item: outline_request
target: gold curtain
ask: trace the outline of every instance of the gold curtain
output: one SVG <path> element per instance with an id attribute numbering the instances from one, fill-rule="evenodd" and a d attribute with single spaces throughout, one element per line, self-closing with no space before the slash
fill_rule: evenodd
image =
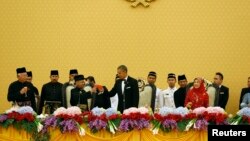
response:
<path id="1" fill-rule="evenodd" d="M 31 136 L 30 134 L 23 130 L 18 130 L 13 127 L 14 126 L 10 126 L 7 128 L 0 127 L 0 141 L 29 141 L 31 140 Z"/>
<path id="2" fill-rule="evenodd" d="M 63 140 L 72 141 L 193 141 L 191 140 L 207 141 L 207 132 L 205 131 L 196 131 L 182 132 L 174 131 L 166 133 L 164 132 L 159 132 L 159 134 L 155 135 L 153 135 L 151 131 L 147 129 L 141 130 L 143 131 L 134 130 L 130 132 L 125 133 L 121 133 L 111 134 L 110 132 L 103 130 L 96 133 L 91 133 L 89 129 L 84 126 L 83 126 L 85 130 L 85 136 L 81 136 L 77 133 L 66 133 L 62 134 L 59 129 L 50 129 L 51 137 L 51 141 L 65 141 Z M 6 129 L 2 127 L 0 127 L 0 141 L 30 141 L 31 137 L 28 133 L 23 130 L 17 130 L 11 126 L 10 127 Z"/>

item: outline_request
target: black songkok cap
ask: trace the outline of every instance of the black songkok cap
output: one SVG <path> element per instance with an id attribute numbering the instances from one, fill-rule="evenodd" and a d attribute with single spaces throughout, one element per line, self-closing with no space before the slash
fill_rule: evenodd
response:
<path id="1" fill-rule="evenodd" d="M 182 80 L 186 80 L 186 76 L 184 74 L 182 75 L 178 75 L 178 81 Z"/>
<path id="2" fill-rule="evenodd" d="M 32 71 L 28 71 L 27 73 L 28 77 L 32 77 Z"/>
<path id="3" fill-rule="evenodd" d="M 157 76 L 156 72 L 152 71 L 150 71 L 148 75 L 149 76 L 153 76 L 157 77 Z"/>
<path id="4" fill-rule="evenodd" d="M 176 77 L 174 73 L 169 73 L 168 76 L 168 78 L 175 78 L 176 80 Z"/>
<path id="5" fill-rule="evenodd" d="M 75 82 L 76 81 L 84 80 L 84 76 L 82 75 L 76 75 L 74 78 Z"/>
<path id="6" fill-rule="evenodd" d="M 58 70 L 51 70 L 51 75 L 59 75 Z"/>
<path id="7" fill-rule="evenodd" d="M 20 68 L 17 68 L 16 70 L 17 74 L 20 73 L 22 73 L 26 72 L 26 68 L 24 67 Z"/>
<path id="8" fill-rule="evenodd" d="M 73 74 L 78 74 L 78 73 L 77 69 L 71 69 L 69 73 L 70 75 Z"/>

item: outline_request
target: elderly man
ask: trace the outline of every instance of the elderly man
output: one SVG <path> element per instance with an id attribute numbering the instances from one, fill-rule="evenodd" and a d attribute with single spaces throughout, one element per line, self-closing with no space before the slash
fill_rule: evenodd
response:
<path id="1" fill-rule="evenodd" d="M 9 85 L 8 94 L 8 98 L 7 96 L 8 101 L 12 101 L 14 106 L 31 106 L 35 112 L 36 110 L 36 108 L 34 86 L 29 82 L 27 82 L 27 75 L 26 68 L 24 67 L 20 68 L 18 68 L 16 69 L 17 75 L 17 81 L 15 81 Z"/>

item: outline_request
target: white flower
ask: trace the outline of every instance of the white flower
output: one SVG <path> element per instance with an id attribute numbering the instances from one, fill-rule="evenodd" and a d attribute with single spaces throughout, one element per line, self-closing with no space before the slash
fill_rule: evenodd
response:
<path id="1" fill-rule="evenodd" d="M 39 121 L 38 124 L 37 129 L 39 133 L 43 128 L 43 126 Z"/>
<path id="2" fill-rule="evenodd" d="M 79 134 L 80 136 L 84 136 L 85 135 L 85 131 L 80 125 L 79 128 Z"/>
<path id="3" fill-rule="evenodd" d="M 16 112 L 20 113 L 21 114 L 27 113 L 34 114 L 35 114 L 35 111 L 33 110 L 34 109 L 29 106 L 23 106 L 19 108 L 19 110 L 18 108 Z"/>
<path id="4" fill-rule="evenodd" d="M 183 117 L 189 113 L 189 110 L 185 107 L 179 107 L 172 112 L 177 115 L 181 115 Z"/>
<path id="5" fill-rule="evenodd" d="M 196 120 L 194 119 L 190 121 L 187 125 L 185 129 L 185 131 L 189 131 L 190 129 L 194 124 Z"/>
<path id="6" fill-rule="evenodd" d="M 111 107 L 112 108 L 108 108 L 105 113 L 107 117 L 111 117 L 110 116 L 118 113 L 116 109 Z"/>
<path id="7" fill-rule="evenodd" d="M 246 107 L 242 108 L 239 112 L 238 110 L 237 115 L 241 116 L 245 116 L 250 117 L 250 108 L 249 107 Z"/>
<path id="8" fill-rule="evenodd" d="M 174 109 L 169 107 L 162 107 L 161 109 L 160 107 L 159 114 L 162 116 L 167 116 L 169 114 L 173 114 L 174 113 Z"/>
<path id="9" fill-rule="evenodd" d="M 96 107 L 92 109 L 91 112 L 96 116 L 100 116 L 105 113 L 106 110 L 102 108 L 100 108 Z"/>
<path id="10" fill-rule="evenodd" d="M 153 135 L 154 135 L 158 134 L 159 128 L 154 128 L 156 129 L 153 129 L 152 133 L 153 131 Z"/>
<path id="11" fill-rule="evenodd" d="M 15 111 L 16 113 L 19 108 L 18 106 L 15 106 L 5 111 L 6 114 L 7 112 L 7 114 Z"/>
<path id="12" fill-rule="evenodd" d="M 41 114 L 37 116 L 37 118 L 43 120 L 47 117 L 48 117 L 48 114 Z"/>

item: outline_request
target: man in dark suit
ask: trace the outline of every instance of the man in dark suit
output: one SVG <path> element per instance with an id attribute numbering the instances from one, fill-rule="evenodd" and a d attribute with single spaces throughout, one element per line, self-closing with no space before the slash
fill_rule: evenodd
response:
<path id="1" fill-rule="evenodd" d="M 34 87 L 33 86 L 34 90 L 36 105 L 37 109 L 38 109 L 40 101 L 40 98 L 38 89 L 33 85 Z M 28 71 L 27 74 L 27 82 L 32 83 L 33 78 L 32 71 Z M 38 112 L 38 111 L 39 110 L 35 111 Z"/>
<path id="2" fill-rule="evenodd" d="M 16 69 L 17 75 L 17 79 L 19 80 L 12 82 L 9 86 L 7 100 L 13 102 L 13 106 L 30 106 L 32 107 L 34 111 L 36 111 L 35 94 L 34 94 L 35 92 L 33 84 L 29 82 L 27 82 L 27 75 L 26 68 L 24 67 L 20 68 L 18 68 Z"/>
<path id="3" fill-rule="evenodd" d="M 105 87 L 107 86 L 101 86 L 103 85 L 96 84 L 95 80 L 93 76 L 88 76 L 87 79 L 88 85 L 89 83 L 91 87 L 96 89 L 96 92 L 92 94 L 91 106 L 90 109 L 93 109 L 95 107 L 101 107 L 105 109 L 107 109 L 111 107 L 110 99 L 109 94 L 109 92 L 107 88 Z"/>
<path id="4" fill-rule="evenodd" d="M 250 93 L 250 77 L 248 77 L 248 85 L 247 83 L 248 87 L 244 88 L 243 87 L 241 92 L 239 104 L 239 109 L 241 109 L 240 103 L 241 105 L 243 98 L 246 93 Z"/>
<path id="5" fill-rule="evenodd" d="M 91 99 L 92 98 L 91 91 L 87 92 L 84 89 L 85 82 L 84 81 L 84 76 L 82 75 L 76 75 L 74 78 L 76 87 L 75 88 L 71 90 L 71 94 L 70 101 L 71 106 L 78 106 L 82 111 L 86 111 L 90 110 L 88 103 L 88 99 Z"/>
<path id="6" fill-rule="evenodd" d="M 214 104 L 214 106 L 218 106 L 224 109 L 225 109 L 226 106 L 228 101 L 229 95 L 229 88 L 225 86 L 222 85 L 223 79 L 223 74 L 219 72 L 218 72 L 215 74 L 213 86 L 215 87 L 216 91 L 215 99 Z"/>
<path id="7" fill-rule="evenodd" d="M 43 85 L 41 93 L 41 97 L 40 102 L 38 114 L 42 114 L 40 113 L 47 114 L 51 114 L 58 108 L 62 106 L 62 101 L 63 103 L 62 96 L 62 88 L 63 84 L 59 82 L 58 81 L 59 77 L 59 73 L 58 70 L 51 70 L 50 77 L 51 81 Z"/>
<path id="8" fill-rule="evenodd" d="M 185 75 L 179 75 L 178 78 L 178 83 L 180 87 L 179 89 L 174 92 L 174 100 L 176 108 L 180 107 L 184 107 L 185 100 L 187 91 L 187 79 Z"/>
<path id="9" fill-rule="evenodd" d="M 128 77 L 127 71 L 128 71 L 126 66 L 124 65 L 120 65 L 117 69 L 117 73 L 119 77 L 119 78 L 115 83 L 111 91 L 109 92 L 110 96 L 111 97 L 116 95 L 117 92 L 118 96 L 118 110 L 122 113 L 124 109 L 126 109 L 132 107 L 138 107 L 139 99 L 139 93 L 138 84 L 137 80 L 129 76 Z"/>

